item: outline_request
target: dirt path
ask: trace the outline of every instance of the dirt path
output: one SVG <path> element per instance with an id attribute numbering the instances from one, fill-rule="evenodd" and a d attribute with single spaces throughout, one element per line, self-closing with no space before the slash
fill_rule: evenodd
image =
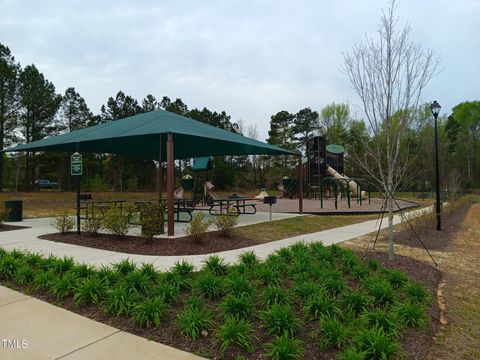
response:
<path id="1" fill-rule="evenodd" d="M 441 312 L 440 316 L 435 320 L 440 322 L 439 333 L 430 335 L 434 338 L 431 346 L 427 352 L 426 359 L 480 359 L 480 202 L 458 210 L 443 219 L 443 229 L 442 233 L 434 231 L 434 223 L 427 226 L 428 230 L 420 231 L 420 236 L 425 242 L 431 253 L 439 265 L 438 269 L 442 274 L 442 280 L 437 290 L 437 299 Z M 433 264 L 428 255 L 415 239 L 405 231 L 397 227 L 397 235 L 396 254 L 408 256 L 427 263 Z M 372 239 L 372 235 L 344 243 L 347 246 L 362 252 Z M 377 246 L 377 252 L 387 251 L 385 235 L 383 231 Z"/>

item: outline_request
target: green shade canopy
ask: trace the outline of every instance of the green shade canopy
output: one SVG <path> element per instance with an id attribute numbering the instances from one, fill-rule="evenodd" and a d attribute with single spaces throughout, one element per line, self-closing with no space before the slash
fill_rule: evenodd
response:
<path id="1" fill-rule="evenodd" d="M 174 147 L 174 159 L 180 159 L 209 156 L 266 154 L 271 155 L 296 155 L 293 152 L 237 134 L 202 123 L 179 115 L 162 110 L 157 110 L 94 126 L 64 134 L 5 149 L 4 152 L 17 151 L 29 151 L 80 152 L 110 153 L 158 161 L 160 137 L 162 138 L 162 161 L 166 161 L 166 151 L 167 135 L 172 132 Z"/>
<path id="2" fill-rule="evenodd" d="M 327 152 L 334 154 L 340 154 L 344 153 L 345 149 L 341 145 L 333 144 L 328 144 L 326 148 Z"/>
<path id="3" fill-rule="evenodd" d="M 210 170 L 211 168 L 211 158 L 209 157 L 201 157 L 199 158 L 194 158 L 193 161 L 192 168 L 190 168 L 194 171 L 203 171 Z"/>

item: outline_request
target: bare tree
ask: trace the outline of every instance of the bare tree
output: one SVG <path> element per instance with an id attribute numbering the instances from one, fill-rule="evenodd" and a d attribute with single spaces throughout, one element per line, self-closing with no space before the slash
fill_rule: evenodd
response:
<path id="1" fill-rule="evenodd" d="M 387 10 L 382 13 L 377 39 L 366 37 L 364 42 L 354 47 L 352 52 L 344 55 L 344 70 L 361 101 L 364 113 L 369 125 L 370 137 L 364 144 L 364 153 L 355 160 L 379 185 L 382 190 L 389 196 L 387 201 L 389 234 L 388 239 L 390 260 L 394 259 L 393 224 L 393 197 L 404 177 L 408 175 L 408 168 L 410 164 L 408 144 L 404 141 L 406 135 L 412 127 L 419 127 L 417 113 L 422 97 L 422 92 L 429 81 L 435 74 L 440 61 L 431 50 L 422 50 L 420 45 L 410 41 L 411 26 L 407 25 L 402 28 L 398 27 L 398 19 L 395 15 L 397 6 L 393 0 Z"/>

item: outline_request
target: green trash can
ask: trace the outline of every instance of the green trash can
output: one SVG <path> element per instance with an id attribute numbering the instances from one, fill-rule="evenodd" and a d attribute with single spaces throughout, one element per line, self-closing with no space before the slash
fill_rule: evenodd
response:
<path id="1" fill-rule="evenodd" d="M 22 221 L 23 215 L 23 202 L 19 200 L 8 200 L 6 201 L 5 202 L 5 221 L 8 222 L 17 222 Z"/>

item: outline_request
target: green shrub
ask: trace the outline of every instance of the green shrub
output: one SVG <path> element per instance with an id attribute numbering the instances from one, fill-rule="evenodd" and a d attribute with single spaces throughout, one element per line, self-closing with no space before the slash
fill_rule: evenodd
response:
<path id="1" fill-rule="evenodd" d="M 295 315 L 292 309 L 289 305 L 276 304 L 274 303 L 270 308 L 262 312 L 260 316 L 263 322 L 263 326 L 269 334 L 273 334 L 280 335 L 286 332 L 292 336 L 300 327 L 301 323 L 299 319 Z"/>
<path id="2" fill-rule="evenodd" d="M 198 303 L 195 305 L 187 305 L 178 315 L 177 321 L 180 328 L 183 334 L 189 337 L 195 341 L 199 336 L 203 330 L 211 330 L 214 325 L 212 318 L 211 313 L 205 309 Z"/>
<path id="3" fill-rule="evenodd" d="M 203 273 L 198 277 L 197 281 L 197 285 L 198 289 L 203 296 L 210 299 L 217 299 L 223 295 L 223 282 L 221 278 L 212 273 L 207 271 Z"/>
<path id="4" fill-rule="evenodd" d="M 56 258 L 52 263 L 50 269 L 54 271 L 57 275 L 61 275 L 71 270 L 75 267 L 75 262 L 73 258 L 74 257 L 69 257 L 65 256 L 62 258 Z"/>
<path id="5" fill-rule="evenodd" d="M 56 274 L 53 271 L 49 270 L 51 271 L 41 272 L 35 275 L 34 285 L 36 289 L 45 291 L 49 292 L 51 287 L 54 283 L 57 278 Z"/>
<path id="6" fill-rule="evenodd" d="M 414 326 L 423 329 L 425 328 L 427 321 L 425 308 L 421 305 L 414 303 L 404 303 L 402 304 L 397 304 L 393 310 L 396 314 L 398 319 L 403 326 Z"/>
<path id="7" fill-rule="evenodd" d="M 244 251 L 240 254 L 239 258 L 241 263 L 245 265 L 249 268 L 252 268 L 259 263 L 259 260 L 257 256 L 254 251 Z"/>
<path id="8" fill-rule="evenodd" d="M 359 331 L 355 339 L 359 350 L 366 353 L 365 359 L 385 359 L 394 358 L 397 354 L 400 348 L 400 346 L 391 335 L 385 333 L 384 329 L 380 327 L 375 327 L 371 329 L 363 329 Z"/>
<path id="9" fill-rule="evenodd" d="M 165 302 L 163 298 L 159 297 L 153 297 L 155 298 L 148 299 L 136 307 L 134 311 L 134 316 L 136 321 L 139 325 L 143 327 L 160 326 L 164 316 L 168 309 L 168 306 Z"/>
<path id="10" fill-rule="evenodd" d="M 172 304 L 176 302 L 178 298 L 180 291 L 180 287 L 176 285 L 171 283 L 166 282 L 160 284 L 151 291 L 151 295 L 155 296 L 162 297 L 166 303 L 168 303 Z"/>
<path id="11" fill-rule="evenodd" d="M 94 212 L 90 214 L 89 215 L 89 216 L 83 220 L 82 225 L 82 229 L 83 231 L 88 233 L 91 235 L 96 236 L 98 233 L 103 227 L 103 218 L 101 214 Z"/>
<path id="12" fill-rule="evenodd" d="M 142 264 L 139 270 L 141 274 L 147 278 L 151 284 L 157 282 L 160 276 L 160 274 L 159 273 L 151 263 L 142 263 Z"/>
<path id="13" fill-rule="evenodd" d="M 369 293 L 374 297 L 375 305 L 385 305 L 392 304 L 395 300 L 395 293 L 390 283 L 382 279 L 372 278 L 368 283 L 368 287 Z"/>
<path id="14" fill-rule="evenodd" d="M 141 235 L 147 239 L 151 241 L 154 237 L 154 235 L 161 234 L 164 232 L 164 207 L 162 203 L 158 202 L 151 202 L 143 205 L 140 210 L 140 215 Z"/>
<path id="15" fill-rule="evenodd" d="M 240 296 L 235 296 L 231 294 L 226 296 L 220 305 L 224 316 L 226 317 L 230 316 L 238 318 L 248 319 L 251 314 L 253 313 L 254 307 L 250 297 L 244 294 Z"/>
<path id="16" fill-rule="evenodd" d="M 293 293 L 303 302 L 304 302 L 310 297 L 319 291 L 319 287 L 316 283 L 311 280 L 303 280 L 305 281 L 300 281 L 295 284 L 292 289 Z"/>
<path id="17" fill-rule="evenodd" d="M 281 336 L 277 336 L 271 343 L 267 344 L 267 349 L 269 350 L 267 354 L 268 357 L 275 360 L 296 360 L 303 359 L 303 355 L 304 351 L 303 344 L 300 340 L 291 338 L 286 333 Z"/>
<path id="18" fill-rule="evenodd" d="M 279 274 L 266 264 L 264 263 L 257 267 L 256 266 L 255 273 L 256 277 L 266 286 L 279 284 L 280 280 Z"/>
<path id="19" fill-rule="evenodd" d="M 51 293 L 57 300 L 61 300 L 70 295 L 72 295 L 74 290 L 77 285 L 79 280 L 77 276 L 73 273 L 67 273 L 60 277 L 61 278 L 56 278 L 53 282 L 51 288 Z"/>
<path id="20" fill-rule="evenodd" d="M 53 219 L 51 225 L 61 233 L 65 233 L 70 231 L 74 229 L 75 223 L 75 219 L 72 217 L 67 215 L 63 215 Z"/>
<path id="21" fill-rule="evenodd" d="M 7 255 L 0 259 L 0 278 L 6 279 L 8 280 L 13 278 L 15 274 L 17 268 L 21 263 L 10 255 L 9 253 L 8 255 Z"/>
<path id="22" fill-rule="evenodd" d="M 408 278 L 406 274 L 403 272 L 397 269 L 384 269 L 383 271 L 384 275 L 387 280 L 392 286 L 394 288 L 399 288 L 406 284 L 408 282 Z"/>
<path id="23" fill-rule="evenodd" d="M 113 269 L 118 272 L 121 276 L 125 276 L 131 272 L 132 272 L 136 270 L 136 266 L 131 260 L 127 258 L 113 265 Z"/>
<path id="24" fill-rule="evenodd" d="M 326 296 L 320 291 L 310 297 L 306 302 L 304 308 L 307 317 L 311 319 L 319 319 L 323 316 L 333 316 L 340 311 L 335 305 L 334 301 Z"/>
<path id="25" fill-rule="evenodd" d="M 101 281 L 105 283 L 106 286 L 110 287 L 114 285 L 119 281 L 120 277 L 119 273 L 115 271 L 111 268 L 107 266 L 104 265 L 103 264 L 97 272 L 96 275 Z"/>
<path id="26" fill-rule="evenodd" d="M 324 284 L 323 284 L 326 291 L 332 296 L 337 296 L 343 293 L 343 292 L 346 288 L 346 286 L 345 281 L 341 278 L 334 278 L 330 277 L 326 279 L 325 278 Z"/>
<path id="27" fill-rule="evenodd" d="M 81 280 L 75 288 L 74 293 L 73 301 L 75 305 L 80 306 L 89 304 L 93 304 L 98 305 L 101 299 L 105 293 L 106 288 L 104 283 L 98 278 L 93 277 Z"/>
<path id="28" fill-rule="evenodd" d="M 377 270 L 380 266 L 380 262 L 378 260 L 374 259 L 368 259 L 367 261 L 367 265 L 369 269 L 373 271 L 377 271 Z"/>
<path id="29" fill-rule="evenodd" d="M 228 270 L 228 266 L 224 261 L 224 259 L 222 259 L 217 255 L 212 255 L 207 258 L 207 260 L 203 261 L 204 265 L 202 269 L 207 270 L 213 273 L 214 274 L 221 276 L 226 274 Z"/>
<path id="30" fill-rule="evenodd" d="M 399 329 L 399 325 L 396 318 L 395 314 L 383 309 L 377 309 L 379 308 L 363 313 L 361 316 L 362 321 L 369 327 L 379 327 L 383 329 L 386 333 L 397 334 Z"/>
<path id="31" fill-rule="evenodd" d="M 275 286 L 269 286 L 264 289 L 262 296 L 262 306 L 266 308 L 270 307 L 274 304 L 280 304 L 287 305 L 290 303 L 289 298 L 287 292 L 283 288 Z"/>
<path id="32" fill-rule="evenodd" d="M 216 216 L 214 220 L 214 224 L 222 236 L 228 237 L 232 237 L 234 234 L 235 230 L 235 226 L 238 225 L 239 217 L 237 214 L 221 214 L 217 216 Z"/>
<path id="33" fill-rule="evenodd" d="M 406 295 L 410 301 L 415 302 L 422 304 L 428 304 L 430 300 L 430 296 L 428 292 L 425 287 L 419 284 L 414 283 L 410 283 L 405 286 L 404 290 Z"/>
<path id="34" fill-rule="evenodd" d="M 129 217 L 126 210 L 115 207 L 106 210 L 104 215 L 103 222 L 103 228 L 108 232 L 117 236 L 123 236 L 127 234 L 130 228 Z"/>
<path id="35" fill-rule="evenodd" d="M 121 281 L 120 279 L 120 284 L 123 284 L 127 288 L 132 289 L 140 293 L 145 293 L 150 286 L 151 285 L 150 280 L 141 270 L 130 271 Z"/>
<path id="36" fill-rule="evenodd" d="M 44 260 L 44 259 L 41 254 L 35 253 L 27 253 L 24 260 L 26 264 L 30 266 L 35 268 L 40 266 Z"/>
<path id="37" fill-rule="evenodd" d="M 203 212 L 195 212 L 193 216 L 191 221 L 186 225 L 185 233 L 191 237 L 195 242 L 200 243 L 204 240 L 207 235 L 207 230 L 211 224 L 211 220 L 206 220 Z"/>
<path id="38" fill-rule="evenodd" d="M 245 349 L 249 352 L 253 352 L 253 347 L 250 340 L 251 324 L 247 321 L 243 319 L 237 319 L 233 317 L 227 317 L 224 321 L 223 325 L 219 328 L 219 336 L 221 343 L 221 354 L 223 355 L 226 349 L 230 346 L 234 344 L 238 345 Z"/>
<path id="39" fill-rule="evenodd" d="M 178 273 L 181 277 L 185 278 L 190 276 L 193 273 L 194 267 L 192 264 L 185 260 L 180 260 L 182 261 L 177 261 L 172 269 L 172 271 Z"/>
<path id="40" fill-rule="evenodd" d="M 365 360 L 367 355 L 366 351 L 361 351 L 353 347 L 350 347 L 344 351 L 339 354 L 339 360 Z"/>
<path id="41" fill-rule="evenodd" d="M 330 317 L 322 317 L 320 321 L 319 328 L 321 334 L 320 347 L 321 350 L 327 350 L 333 347 L 337 347 L 339 348 L 346 342 L 348 333 L 344 325 L 340 321 L 335 318 Z"/>
<path id="42" fill-rule="evenodd" d="M 183 290 L 191 287 L 191 278 L 186 276 L 179 272 L 175 271 L 171 271 L 164 274 L 164 282 L 171 285 L 179 290 Z"/>
<path id="43" fill-rule="evenodd" d="M 360 280 L 367 278 L 370 274 L 369 269 L 362 265 L 358 265 L 353 268 L 351 272 L 352 275 L 355 279 Z"/>
<path id="44" fill-rule="evenodd" d="M 363 291 L 359 290 L 353 290 L 353 291 L 346 293 L 343 298 L 345 303 L 346 307 L 352 311 L 356 314 L 358 314 L 371 305 L 372 301 L 370 297 L 366 295 Z"/>
<path id="45" fill-rule="evenodd" d="M 254 290 L 250 282 L 246 276 L 242 274 L 232 273 L 228 278 L 226 284 L 226 288 L 227 292 L 233 295 L 237 296 L 241 296 L 244 294 L 251 294 Z"/>
<path id="46" fill-rule="evenodd" d="M 76 264 L 70 271 L 74 273 L 79 278 L 80 278 L 84 279 L 94 275 L 95 274 L 95 270 L 89 265 L 85 264 Z"/>
<path id="47" fill-rule="evenodd" d="M 34 280 L 35 278 L 35 274 L 33 270 L 27 266 L 26 265 L 22 265 L 16 268 L 14 278 L 17 283 L 21 285 L 27 285 L 31 284 Z"/>
<path id="48" fill-rule="evenodd" d="M 284 261 L 287 262 L 287 263 L 291 261 L 292 257 L 292 253 L 290 249 L 291 248 L 285 247 L 283 248 L 278 249 L 274 252 Z"/>

